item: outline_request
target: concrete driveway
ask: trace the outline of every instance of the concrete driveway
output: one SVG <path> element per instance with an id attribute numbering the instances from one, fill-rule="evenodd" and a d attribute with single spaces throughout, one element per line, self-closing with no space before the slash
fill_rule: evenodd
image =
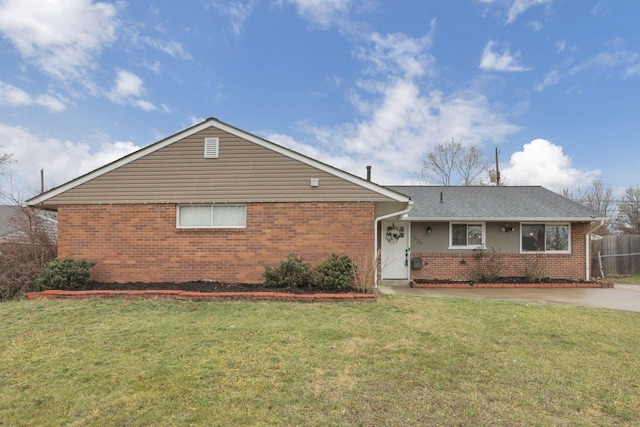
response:
<path id="1" fill-rule="evenodd" d="M 640 285 L 626 284 L 615 284 L 613 288 L 569 288 L 547 289 L 437 289 L 412 288 L 405 286 L 380 286 L 379 289 L 382 294 L 389 295 L 405 295 L 439 297 L 469 298 L 497 300 L 567 304 L 571 305 L 629 311 L 640 312 Z"/>

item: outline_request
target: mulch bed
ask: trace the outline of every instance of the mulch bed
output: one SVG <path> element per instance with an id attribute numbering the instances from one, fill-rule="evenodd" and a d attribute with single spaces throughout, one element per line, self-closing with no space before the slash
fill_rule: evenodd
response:
<path id="1" fill-rule="evenodd" d="M 215 293 L 222 292 L 271 292 L 301 294 L 308 294 L 329 293 L 333 294 L 346 293 L 366 293 L 352 288 L 348 288 L 341 291 L 327 291 L 317 288 L 267 288 L 260 284 L 234 283 L 227 283 L 215 281 L 192 281 L 181 283 L 144 283 L 140 282 L 120 283 L 105 283 L 93 282 L 84 289 L 86 290 L 176 290 L 190 292 L 211 292 Z"/>
<path id="2" fill-rule="evenodd" d="M 308 302 L 371 301 L 376 301 L 376 295 L 373 291 L 365 292 L 354 289 L 346 289 L 340 292 L 327 292 L 317 288 L 281 289 L 266 288 L 262 285 L 235 283 L 227 283 L 208 281 L 195 281 L 182 283 L 92 283 L 83 290 L 48 290 L 41 292 L 30 292 L 25 295 L 29 299 L 80 299 L 97 298 L 152 299 L 159 298 L 196 301 L 266 300 Z"/>
<path id="3" fill-rule="evenodd" d="M 420 288 L 518 288 L 606 288 L 613 287 L 613 283 L 594 281 L 545 278 L 534 280 L 524 277 L 502 277 L 489 282 L 460 281 L 419 279 L 415 280 L 413 286 Z"/>

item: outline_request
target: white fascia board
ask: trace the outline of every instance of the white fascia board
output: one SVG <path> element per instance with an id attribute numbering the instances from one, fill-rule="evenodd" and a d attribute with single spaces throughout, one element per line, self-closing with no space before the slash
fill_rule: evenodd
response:
<path id="1" fill-rule="evenodd" d="M 410 198 L 397 192 L 358 177 L 271 142 L 246 132 L 213 118 L 209 118 L 201 123 L 139 150 L 124 157 L 70 181 L 60 186 L 50 190 L 27 201 L 28 206 L 40 204 L 62 193 L 78 186 L 172 144 L 180 140 L 210 127 L 214 127 L 296 160 L 316 168 L 399 202 L 408 202 Z"/>
<path id="2" fill-rule="evenodd" d="M 591 222 L 607 220 L 607 217 L 552 217 L 546 218 L 536 217 L 532 218 L 510 217 L 411 217 L 407 220 L 418 222 L 444 222 L 473 221 L 496 222 Z"/>

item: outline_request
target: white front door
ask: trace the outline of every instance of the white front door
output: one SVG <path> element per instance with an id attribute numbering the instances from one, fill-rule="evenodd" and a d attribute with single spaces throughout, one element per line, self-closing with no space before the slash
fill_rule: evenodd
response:
<path id="1" fill-rule="evenodd" d="M 393 280 L 391 279 L 406 280 L 409 278 L 409 241 L 410 222 L 384 221 L 381 224 L 381 263 L 382 279 Z"/>

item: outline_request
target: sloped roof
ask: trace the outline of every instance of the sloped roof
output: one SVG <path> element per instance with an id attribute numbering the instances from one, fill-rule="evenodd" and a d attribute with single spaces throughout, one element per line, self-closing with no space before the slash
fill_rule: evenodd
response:
<path id="1" fill-rule="evenodd" d="M 407 215 L 409 219 L 439 220 L 528 221 L 588 221 L 605 220 L 606 216 L 540 186 L 390 186 L 391 189 L 409 196 L 414 202 L 412 209 Z"/>
<path id="2" fill-rule="evenodd" d="M 88 183 L 93 184 L 107 176 L 111 176 L 131 166 L 136 161 L 144 161 L 154 156 L 161 156 L 160 152 L 175 143 L 184 141 L 201 132 L 208 132 L 212 129 L 234 136 L 301 164 L 322 172 L 333 179 L 348 183 L 352 186 L 363 190 L 369 198 L 373 197 L 380 200 L 387 201 L 408 202 L 405 196 L 388 188 L 363 179 L 322 162 L 256 136 L 213 118 L 210 118 L 202 122 L 162 140 L 148 146 L 39 195 L 27 201 L 30 206 L 39 205 L 48 209 L 55 209 L 61 195 L 76 192 L 82 187 L 87 188 Z M 133 202 L 156 203 L 157 199 L 145 200 L 134 199 L 126 199 L 126 203 Z M 95 203 L 91 198 L 81 199 L 76 197 L 72 203 Z M 174 202 L 179 199 L 173 194 L 159 202 Z M 104 187 L 101 192 L 90 191 L 91 195 L 106 194 Z M 114 187 L 109 187 L 109 197 L 118 197 L 110 195 L 115 191 L 119 191 Z M 336 197 L 348 197 L 339 192 L 335 192 Z M 180 197 L 186 197 L 187 191 L 180 191 Z M 113 200 L 100 200 L 101 203 L 113 203 Z M 156 184 L 161 181 L 156 176 L 152 181 Z M 279 175 L 286 176 L 286 171 L 282 171 Z M 191 173 L 192 169 L 187 169 L 187 176 Z M 190 200 L 187 202 L 198 202 L 203 200 Z M 123 202 L 117 199 L 115 203 Z M 144 177 L 149 181 L 151 177 Z M 213 187 L 208 183 L 208 188 Z M 237 173 L 243 172 L 238 169 Z"/>

